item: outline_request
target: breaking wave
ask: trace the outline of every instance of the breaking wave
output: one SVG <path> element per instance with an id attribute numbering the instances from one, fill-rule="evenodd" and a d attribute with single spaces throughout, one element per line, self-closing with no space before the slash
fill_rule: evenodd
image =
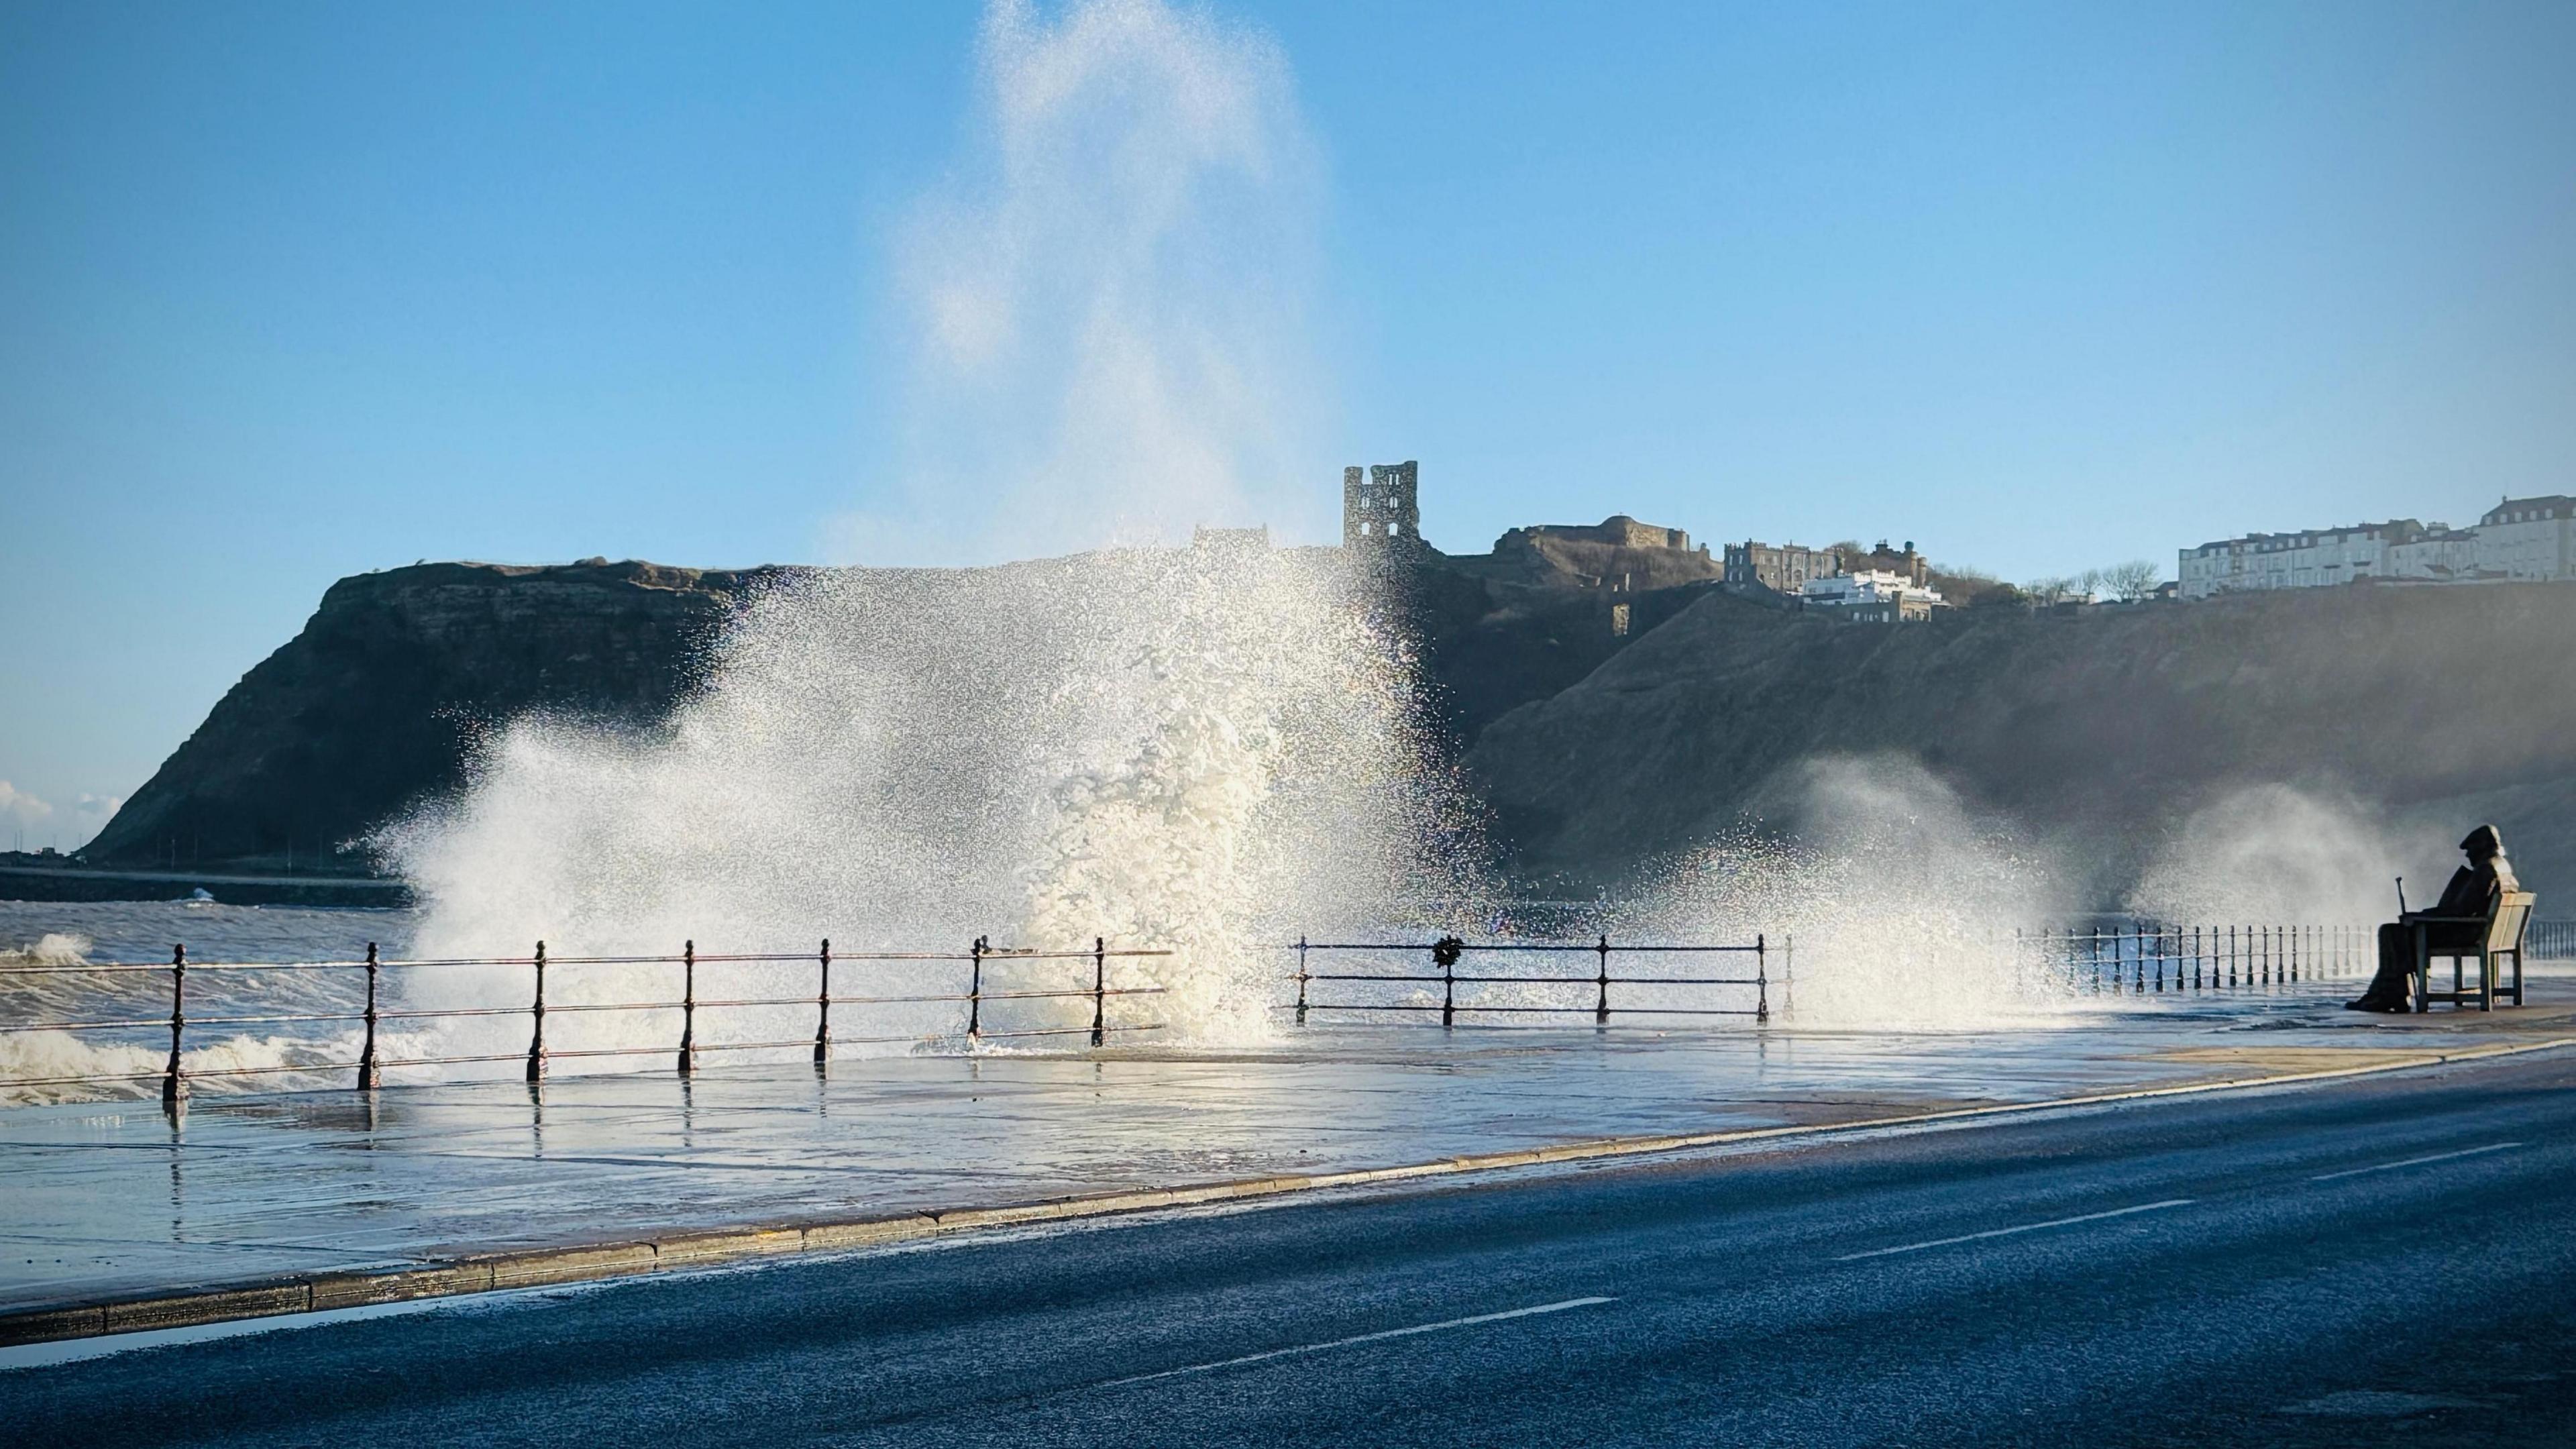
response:
<path id="1" fill-rule="evenodd" d="M 2016 969 L 2013 932 L 2039 928 L 2066 915 L 2071 892 L 2047 849 L 2007 824 L 1978 814 L 1919 762 L 1900 756 L 1823 756 L 1805 762 L 1779 792 L 1786 835 L 1746 829 L 1678 861 L 1630 910 L 1631 926 L 1679 938 L 1744 941 L 1766 932 L 1774 949 L 1793 946 L 1795 1019 L 1807 1026 L 1979 1027 L 2064 1006 L 2063 992 Z"/>
<path id="2" fill-rule="evenodd" d="M 1170 951 L 1125 971 L 1166 991 L 1154 1010 L 1181 1039 L 1243 1041 L 1265 1034 L 1284 940 L 1335 921 L 1382 919 L 1424 898 L 1462 895 L 1467 816 L 1425 755 L 1411 658 L 1366 585 L 1329 552 L 1225 548 L 1112 551 L 985 571 L 819 572 L 757 601 L 721 646 L 703 691 L 663 727 L 640 735 L 527 719 L 494 735 L 465 794 L 382 839 L 422 898 L 416 949 L 423 956 L 523 955 L 542 937 L 556 954 L 795 951 L 962 950 L 973 939 L 1045 948 L 1115 946 Z M 523 971 L 406 976 L 415 997 L 442 1005 L 525 999 Z M 638 998 L 660 979 L 601 967 L 561 977 L 562 1002 Z M 724 995 L 810 992 L 811 968 L 740 966 Z M 893 995 L 957 989 L 953 965 L 863 967 Z M 944 1005 L 879 1013 L 888 1035 L 956 1030 Z M 568 1027 L 602 1041 L 664 1026 L 597 1012 Z M 775 1029 L 811 1019 L 781 1007 Z"/>

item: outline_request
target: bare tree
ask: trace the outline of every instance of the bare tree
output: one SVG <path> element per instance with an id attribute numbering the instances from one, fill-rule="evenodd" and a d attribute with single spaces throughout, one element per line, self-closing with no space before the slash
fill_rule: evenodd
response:
<path id="1" fill-rule="evenodd" d="M 2162 581 L 2162 569 L 2149 560 L 2134 560 L 2100 571 L 2101 583 L 2120 598 L 2133 601 L 2145 599 L 2153 594 Z"/>

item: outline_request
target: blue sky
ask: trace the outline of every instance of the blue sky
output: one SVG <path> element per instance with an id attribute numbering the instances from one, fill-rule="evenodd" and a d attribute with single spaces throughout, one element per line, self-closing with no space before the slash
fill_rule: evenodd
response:
<path id="1" fill-rule="evenodd" d="M 2576 491 L 2576 6 L 2340 3 L 2307 5 L 1216 5 L 1218 19 L 1275 39 L 1319 159 L 1312 305 L 1321 387 L 1295 451 L 1328 501 L 1340 462 L 1421 459 L 1426 533 L 1446 549 L 1481 549 L 1506 526 L 1627 512 L 1711 538 L 1913 538 L 1937 558 L 2023 577 L 2146 556 L 2233 532 L 2394 515 L 2465 522 L 2503 493 Z M 716 566 L 833 558 L 840 526 L 894 487 L 908 368 L 892 240 L 970 151 L 978 12 L 974 6 L 13 4 L 0 7 L 0 550 L 0 845 L 85 839 L 101 801 L 136 788 L 237 677 L 296 630 L 333 578 L 429 557 L 553 561 L 597 554 Z"/>

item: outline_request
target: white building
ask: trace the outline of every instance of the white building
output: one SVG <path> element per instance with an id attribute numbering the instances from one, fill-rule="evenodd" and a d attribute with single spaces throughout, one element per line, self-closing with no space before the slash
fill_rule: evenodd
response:
<path id="1" fill-rule="evenodd" d="M 1865 570 L 1805 580 L 1799 596 L 1807 606 L 1846 610 L 1853 619 L 1881 622 L 1894 622 L 1927 618 L 1932 610 L 1946 603 L 1939 591 L 1916 583 L 1911 578 L 1890 570 Z"/>
<path id="2" fill-rule="evenodd" d="M 2505 500 L 2473 529 L 2461 530 L 2404 519 L 2296 533 L 2248 535 L 2179 551 L 2179 596 L 2191 600 L 2228 592 L 2328 586 L 2372 579 L 2448 582 L 2576 579 L 2576 498 L 2553 496 Z"/>
<path id="3" fill-rule="evenodd" d="M 2218 593 L 2344 584 L 2363 577 L 2386 577 L 2389 571 L 2389 550 L 2424 532 L 2415 520 L 2394 520 L 2292 534 L 2256 534 L 2181 550 L 2178 562 L 2179 595 L 2185 599 L 2204 598 Z"/>
<path id="4" fill-rule="evenodd" d="M 2393 579 L 2443 583 L 2475 581 L 2480 575 L 2479 534 L 2477 530 L 2457 530 L 2437 522 L 2389 548 L 2385 576 Z"/>
<path id="5" fill-rule="evenodd" d="M 2482 517 L 2477 528 L 2477 566 L 2480 571 L 2498 573 L 2510 580 L 2560 580 L 2576 578 L 2576 498 L 2555 495 L 2522 499 L 2507 498 Z"/>

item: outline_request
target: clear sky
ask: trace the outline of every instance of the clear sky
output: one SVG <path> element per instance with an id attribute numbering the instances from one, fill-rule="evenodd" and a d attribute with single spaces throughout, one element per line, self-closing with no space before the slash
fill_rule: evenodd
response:
<path id="1" fill-rule="evenodd" d="M 1478 551 L 1507 526 L 1629 513 L 1709 538 L 1914 539 L 1937 559 L 2025 577 L 2145 556 L 2235 532 L 2401 515 L 2466 523 L 2501 494 L 2576 490 L 2576 11 L 2569 4 L 1268 4 L 1215 5 L 1217 24 L 1274 41 L 1314 153 L 1310 310 L 1320 367 L 1288 464 L 1319 501 L 1281 527 L 1313 537 L 1331 516 L 1339 463 L 1421 459 L 1426 533 L 1443 548 Z M 716 566 L 846 557 L 852 517 L 891 510 L 909 382 L 897 237 L 972 155 L 979 14 L 973 5 L 4 4 L 0 2 L 0 845 L 82 841 L 341 575 L 428 559 L 565 560 L 594 554 Z M 869 561 L 906 562 L 901 536 L 875 532 Z"/>

